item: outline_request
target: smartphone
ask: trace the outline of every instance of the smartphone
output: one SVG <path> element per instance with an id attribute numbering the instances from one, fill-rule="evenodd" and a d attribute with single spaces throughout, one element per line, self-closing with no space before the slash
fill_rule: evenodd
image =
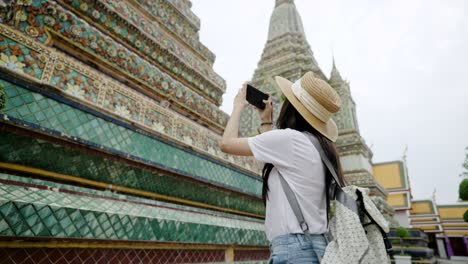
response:
<path id="1" fill-rule="evenodd" d="M 258 108 L 263 109 L 261 110 L 265 109 L 266 106 L 263 100 L 268 100 L 269 96 L 269 95 L 264 93 L 259 90 L 248 84 L 247 85 L 246 96 L 246 100 L 251 104 Z"/>

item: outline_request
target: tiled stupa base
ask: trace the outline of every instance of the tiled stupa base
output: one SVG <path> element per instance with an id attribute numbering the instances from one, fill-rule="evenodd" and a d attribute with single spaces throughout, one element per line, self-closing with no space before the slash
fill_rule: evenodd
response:
<path id="1" fill-rule="evenodd" d="M 269 256 L 263 222 L 264 208 L 261 199 L 261 181 L 257 162 L 252 158 L 230 156 L 221 152 L 218 143 L 229 116 L 218 108 L 227 84 L 212 68 L 215 56 L 198 40 L 199 20 L 190 9 L 190 1 L 166 0 L 150 1 L 140 0 L 118 1 L 37 0 L 33 1 L 1 1 L 0 8 L 0 263 L 264 263 Z"/>
<path id="2" fill-rule="evenodd" d="M 216 263 L 225 262 L 225 250 L 174 250 L 130 249 L 114 249 L 72 248 L 4 248 L 0 250 L 1 259 L 0 264 L 13 263 L 23 264 L 28 263 L 61 263 L 65 264 L 72 263 L 91 263 L 95 264 L 114 263 L 196 263 Z M 242 251 L 236 255 L 235 261 L 249 261 L 246 263 L 263 263 L 268 256 L 268 252 L 262 251 L 258 252 Z"/>

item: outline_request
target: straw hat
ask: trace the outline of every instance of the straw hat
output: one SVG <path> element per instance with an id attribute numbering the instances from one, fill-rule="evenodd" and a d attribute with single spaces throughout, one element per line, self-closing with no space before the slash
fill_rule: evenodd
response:
<path id="1" fill-rule="evenodd" d="M 326 137 L 332 141 L 335 142 L 338 136 L 338 130 L 335 122 L 331 119 L 332 115 L 340 110 L 341 102 L 340 98 L 336 91 L 325 81 L 314 76 L 313 72 L 307 72 L 305 75 L 294 83 L 280 76 L 276 76 L 275 79 L 283 93 L 290 102 L 295 108 L 305 119 L 308 123 Z"/>

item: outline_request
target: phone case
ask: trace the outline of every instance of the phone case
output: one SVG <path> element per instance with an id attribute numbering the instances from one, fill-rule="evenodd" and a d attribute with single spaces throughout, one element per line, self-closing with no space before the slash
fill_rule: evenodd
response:
<path id="1" fill-rule="evenodd" d="M 246 96 L 246 100 L 251 104 L 258 108 L 263 109 L 261 110 L 265 109 L 266 104 L 262 101 L 265 100 L 267 100 L 269 96 L 259 90 L 248 84 L 247 87 Z"/>

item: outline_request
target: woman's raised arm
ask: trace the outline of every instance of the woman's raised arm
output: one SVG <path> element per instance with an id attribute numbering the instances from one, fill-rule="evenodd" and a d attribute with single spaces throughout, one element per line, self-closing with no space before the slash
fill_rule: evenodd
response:
<path id="1" fill-rule="evenodd" d="M 224 152 L 229 154 L 245 156 L 251 156 L 253 155 L 248 144 L 248 138 L 239 138 L 238 132 L 241 114 L 242 111 L 248 103 L 246 100 L 246 85 L 245 83 L 239 91 L 234 100 L 233 112 L 232 113 L 225 129 L 222 139 L 219 143 L 220 149 Z M 271 116 L 272 107 L 271 102 L 271 96 L 266 102 L 265 100 L 266 106 L 265 110 L 260 110 L 260 115 L 262 119 L 262 116 Z M 272 129 L 271 120 L 264 120 L 266 124 L 262 132 L 265 132 Z"/>

